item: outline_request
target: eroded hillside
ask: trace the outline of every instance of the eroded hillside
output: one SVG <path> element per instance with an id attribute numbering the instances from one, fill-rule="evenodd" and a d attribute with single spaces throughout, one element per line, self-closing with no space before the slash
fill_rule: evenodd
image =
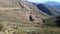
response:
<path id="1" fill-rule="evenodd" d="M 42 12 L 40 12 L 40 10 L 38 10 L 36 6 L 32 5 L 32 4 L 25 1 L 25 0 L 0 0 L 0 34 L 28 34 L 29 32 L 36 31 L 36 30 L 39 30 L 40 27 L 37 27 L 43 25 L 44 23 L 43 23 L 42 17 L 45 17 L 42 15 Z M 45 15 L 47 16 L 48 15 L 43 13 Z M 39 15 L 37 16 L 37 15 Z M 41 15 L 41 16 L 40 15 Z M 41 17 L 41 18 L 40 17 Z M 43 19 L 44 19 L 44 18 Z"/>

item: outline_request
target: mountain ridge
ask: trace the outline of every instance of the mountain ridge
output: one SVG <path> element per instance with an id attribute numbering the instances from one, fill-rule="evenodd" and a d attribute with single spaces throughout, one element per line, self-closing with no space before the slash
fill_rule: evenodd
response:
<path id="1" fill-rule="evenodd" d="M 57 9 L 60 9 L 60 3 L 59 2 L 47 1 L 49 2 L 44 2 L 44 4 L 52 6 Z"/>

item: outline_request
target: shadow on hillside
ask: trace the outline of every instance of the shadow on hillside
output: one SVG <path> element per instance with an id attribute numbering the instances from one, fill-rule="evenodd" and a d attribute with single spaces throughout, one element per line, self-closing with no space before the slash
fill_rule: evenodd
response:
<path id="1" fill-rule="evenodd" d="M 56 22 L 56 26 L 59 27 L 60 27 L 60 16 L 56 17 L 57 20 L 54 22 Z"/>

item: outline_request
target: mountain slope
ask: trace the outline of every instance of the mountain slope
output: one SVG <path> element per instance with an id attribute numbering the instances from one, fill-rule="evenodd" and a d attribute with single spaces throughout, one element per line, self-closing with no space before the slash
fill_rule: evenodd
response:
<path id="1" fill-rule="evenodd" d="M 57 9 L 60 9 L 60 3 L 51 1 L 47 1 L 49 2 L 45 2 L 44 4 L 52 6 Z"/>
<path id="2" fill-rule="evenodd" d="M 60 11 L 59 11 L 51 6 L 44 4 L 38 4 L 37 6 L 40 10 L 49 15 L 57 16 L 60 15 Z"/>
<path id="3" fill-rule="evenodd" d="M 6 20 L 6 23 L 7 21 L 10 21 L 10 22 L 12 21 L 12 22 L 16 22 L 16 19 L 17 19 L 17 22 L 20 22 L 20 20 L 22 20 L 24 16 L 24 19 L 26 19 L 29 20 L 30 12 L 33 13 L 34 10 L 35 10 L 35 12 L 38 10 L 39 13 L 39 10 L 36 8 L 37 10 L 34 9 L 34 10 L 32 10 L 34 7 L 31 8 L 31 6 L 29 4 L 31 3 L 27 3 L 27 2 L 23 1 L 20 0 L 20 1 L 18 0 L 15 1 L 15 0 L 6 0 L 6 1 L 0 0 L 1 4 L 0 6 L 2 7 L 0 8 L 0 15 L 1 15 L 1 18 L 3 22 Z M 9 19 L 11 16 L 12 20 L 10 21 L 10 19 Z M 8 3 L 5 2 L 10 1 Z M 13 18 L 15 18 L 14 20 Z M 12 1 L 14 1 L 12 2 Z M 16 4 L 14 5 L 14 4 Z M 24 11 L 22 12 L 22 11 Z M 32 14 L 32 15 L 34 15 Z M 19 16 L 19 15 L 21 15 Z M 3 17 L 3 16 L 5 16 Z M 19 18 L 21 18 L 19 19 Z M 3 3 L 3 4 L 2 4 Z M 5 5 L 4 5 L 5 4 Z M 29 5 L 29 6 L 28 6 Z M 29 7 L 30 7 L 30 8 Z M 31 9 L 30 8 L 31 8 Z M 32 12 L 31 12 L 32 11 Z M 14 21 L 15 20 L 15 21 Z"/>
<path id="4" fill-rule="evenodd" d="M 24 0 L 0 0 L 0 34 L 20 34 L 24 33 L 25 34 L 26 33 L 27 34 L 28 32 L 37 31 L 41 28 L 39 27 L 44 24 L 43 19 L 47 17 L 48 16 L 50 16 L 40 11 L 36 6 L 31 3 L 27 2 Z M 45 15 L 45 16 L 44 17 L 44 15 Z"/>

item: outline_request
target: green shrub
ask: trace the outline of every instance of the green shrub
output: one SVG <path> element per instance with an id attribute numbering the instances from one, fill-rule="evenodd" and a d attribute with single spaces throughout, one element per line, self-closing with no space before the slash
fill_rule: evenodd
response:
<path id="1" fill-rule="evenodd" d="M 3 28 L 3 24 L 4 23 L 0 22 L 0 32 Z"/>

